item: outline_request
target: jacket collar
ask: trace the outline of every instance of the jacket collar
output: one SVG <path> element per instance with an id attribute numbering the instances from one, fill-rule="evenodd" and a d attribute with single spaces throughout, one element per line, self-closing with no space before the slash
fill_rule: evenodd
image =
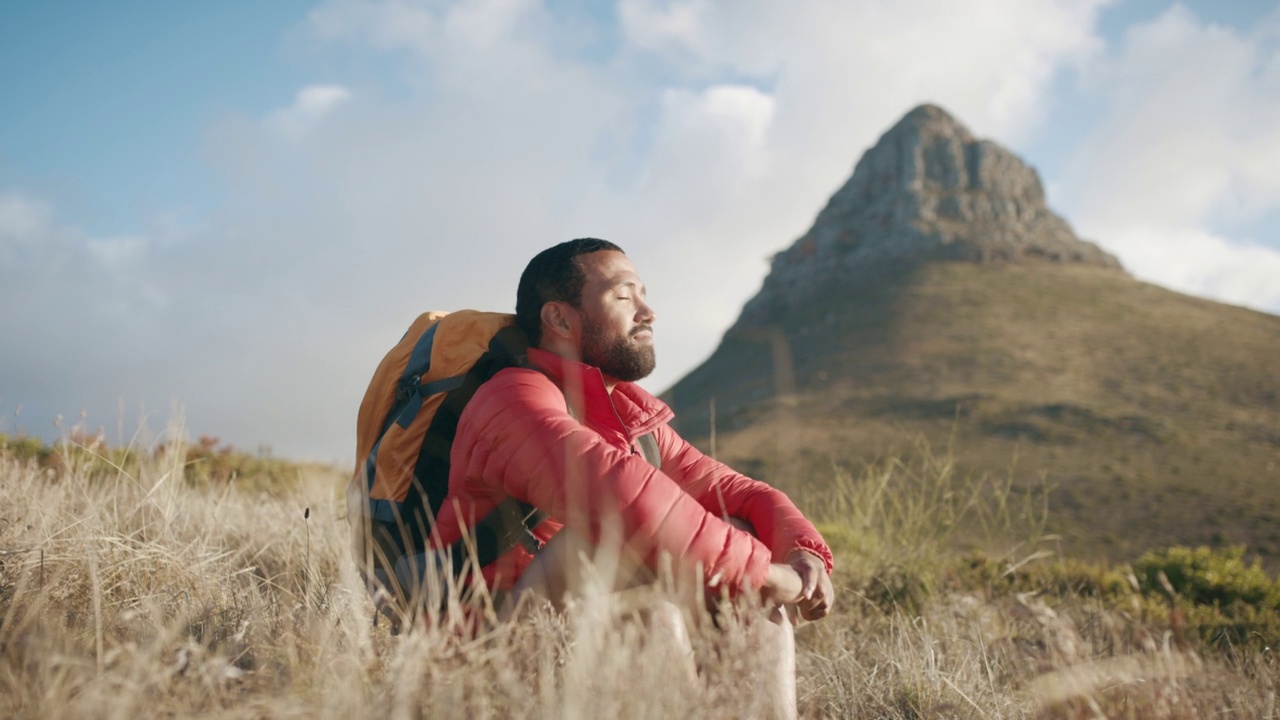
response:
<path id="1" fill-rule="evenodd" d="M 635 383 L 619 381 L 611 396 L 605 385 L 603 373 L 596 367 L 568 359 L 538 348 L 529 348 L 528 355 L 530 364 L 545 374 L 564 392 L 570 411 L 579 421 L 603 434 L 615 433 L 628 444 L 637 437 L 652 431 L 659 425 L 669 421 L 675 416 L 668 406 Z"/>

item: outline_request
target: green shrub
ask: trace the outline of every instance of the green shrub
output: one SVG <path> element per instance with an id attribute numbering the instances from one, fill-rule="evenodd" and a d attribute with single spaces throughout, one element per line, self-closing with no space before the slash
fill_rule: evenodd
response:
<path id="1" fill-rule="evenodd" d="M 1239 546 L 1223 549 L 1214 549 L 1203 546 L 1194 549 L 1176 545 L 1167 549 L 1145 553 L 1134 565 L 1134 569 L 1145 591 L 1153 593 L 1167 592 L 1170 587 L 1176 595 L 1194 604 L 1215 606 L 1226 608 L 1239 604 L 1260 609 L 1280 610 L 1280 584 L 1270 578 L 1257 561 L 1247 565 L 1244 559 L 1245 547 Z M 1161 572 L 1167 580 L 1169 588 L 1160 579 Z"/>
<path id="2" fill-rule="evenodd" d="M 19 436 L 10 436 L 0 432 L 0 454 L 6 455 L 23 463 L 33 461 L 42 466 L 47 464 L 53 451 L 51 447 L 43 443 L 39 438 Z"/>
<path id="3" fill-rule="evenodd" d="M 1261 651 L 1280 646 L 1280 615 L 1273 609 L 1249 605 L 1238 601 L 1224 608 L 1205 606 L 1193 606 L 1185 609 L 1186 627 L 1197 635 L 1201 642 L 1225 651 L 1248 649 Z"/>
<path id="4" fill-rule="evenodd" d="M 112 480 L 124 476 L 140 478 L 143 465 L 158 466 L 168 454 L 177 453 L 183 459 L 181 476 L 186 483 L 195 486 L 223 486 L 232 482 L 245 489 L 271 491 L 288 489 L 295 484 L 304 464 L 273 458 L 264 450 L 252 455 L 229 445 L 221 445 L 218 439 L 202 435 L 194 445 L 182 441 L 163 443 L 150 450 L 132 446 L 110 447 L 100 437 L 74 433 L 49 445 L 38 438 L 0 434 L 0 455 L 22 464 L 33 463 L 49 472 L 51 477 L 77 477 L 89 480 L 105 479 Z"/>
<path id="5" fill-rule="evenodd" d="M 947 586 L 957 590 L 983 590 L 992 595 L 1028 592 L 1046 592 L 1054 596 L 1064 598 L 1088 597 L 1111 601 L 1129 598 L 1135 591 L 1124 569 L 1057 556 L 1052 561 L 1044 562 L 1037 559 L 1016 564 L 996 559 L 982 552 L 970 552 L 960 557 L 947 571 Z"/>
<path id="6" fill-rule="evenodd" d="M 1140 618 L 1199 648 L 1239 656 L 1242 651 L 1262 651 L 1280 646 L 1280 582 L 1269 577 L 1258 563 L 1246 564 L 1243 547 L 1224 549 L 1173 547 L 1144 554 L 1130 572 L 1128 568 L 1059 557 L 1047 562 L 1038 559 L 1014 564 L 977 551 L 958 557 L 944 569 L 944 587 L 950 591 L 983 592 L 990 598 L 1033 592 L 1069 605 L 1089 597 L 1116 611 L 1139 610 Z M 891 589 L 901 591 L 901 583 Z"/>
<path id="7" fill-rule="evenodd" d="M 289 461 L 249 454 L 227 446 L 215 450 L 199 445 L 192 445 L 185 449 L 185 468 L 184 475 L 187 482 L 200 486 L 220 486 L 234 481 L 243 488 L 262 490 L 279 490 L 292 487 L 298 477 L 300 465 Z"/>
<path id="8" fill-rule="evenodd" d="M 1239 650 L 1243 648 L 1263 649 L 1280 645 L 1280 582 L 1270 578 L 1257 562 L 1249 564 L 1244 561 L 1245 547 L 1220 548 L 1175 546 L 1164 550 L 1148 552 L 1139 559 L 1134 568 L 1146 596 L 1145 605 L 1150 617 L 1160 617 L 1187 637 L 1224 651 Z"/>

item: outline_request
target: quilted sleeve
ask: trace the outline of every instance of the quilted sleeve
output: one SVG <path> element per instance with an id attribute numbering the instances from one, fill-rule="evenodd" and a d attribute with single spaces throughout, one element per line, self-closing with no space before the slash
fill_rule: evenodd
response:
<path id="1" fill-rule="evenodd" d="M 751 479 L 703 454 L 667 425 L 663 425 L 655 433 L 663 459 L 663 465 L 685 490 L 711 512 L 748 521 L 771 550 L 772 562 L 781 562 L 795 549 L 804 549 L 822 558 L 829 574 L 833 568 L 833 557 L 830 549 L 812 523 L 806 518 L 785 493 L 763 482 Z"/>
<path id="2" fill-rule="evenodd" d="M 468 483 L 498 484 L 503 492 L 538 507 L 596 543 L 618 531 L 629 547 L 651 562 L 663 552 L 685 567 L 700 566 L 710 587 L 723 584 L 732 590 L 762 587 L 771 560 L 769 549 L 754 537 L 729 525 L 641 456 L 618 449 L 568 415 L 562 392 L 540 372 L 511 368 L 500 373 L 479 389 L 461 416 L 452 454 L 454 471 L 463 466 Z"/>

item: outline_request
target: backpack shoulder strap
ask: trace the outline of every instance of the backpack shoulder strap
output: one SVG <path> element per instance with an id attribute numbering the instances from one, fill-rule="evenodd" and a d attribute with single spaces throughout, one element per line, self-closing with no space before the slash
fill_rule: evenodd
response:
<path id="1" fill-rule="evenodd" d="M 647 433 L 638 437 L 636 441 L 646 461 L 660 471 L 662 468 L 662 460 L 659 447 L 654 433 Z"/>

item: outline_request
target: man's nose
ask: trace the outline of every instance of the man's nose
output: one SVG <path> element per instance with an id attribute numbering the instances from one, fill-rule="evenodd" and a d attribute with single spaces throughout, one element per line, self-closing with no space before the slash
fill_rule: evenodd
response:
<path id="1" fill-rule="evenodd" d="M 650 305 L 646 301 L 642 299 L 638 305 L 636 319 L 638 323 L 652 325 L 656 319 L 656 314 Z"/>

